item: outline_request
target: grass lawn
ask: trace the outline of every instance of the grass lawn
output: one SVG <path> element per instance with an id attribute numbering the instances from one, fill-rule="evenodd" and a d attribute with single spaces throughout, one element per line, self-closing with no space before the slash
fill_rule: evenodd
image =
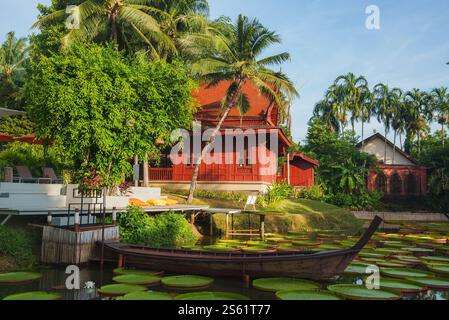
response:
<path id="1" fill-rule="evenodd" d="M 281 201 L 263 210 L 267 212 L 280 213 L 286 214 L 281 216 L 267 216 L 266 221 L 266 231 L 269 233 L 275 233 L 284 234 L 290 231 L 306 231 L 311 232 L 319 230 L 343 230 L 347 233 L 355 233 L 361 229 L 363 223 L 354 216 L 350 211 L 331 205 L 317 201 L 301 199 L 291 199 Z M 234 200 L 213 199 L 205 198 L 197 198 L 194 203 L 200 205 L 208 205 L 214 208 L 231 208 L 242 209 L 245 203 Z M 237 229 L 248 229 L 250 222 L 249 216 L 235 215 L 234 222 Z M 225 214 L 215 214 L 213 221 L 215 230 L 224 232 L 225 227 Z M 174 194 L 166 194 L 171 198 L 175 199 L 181 202 L 185 201 L 185 196 Z M 251 220 L 251 226 L 258 229 L 259 223 L 258 217 L 253 216 Z"/>

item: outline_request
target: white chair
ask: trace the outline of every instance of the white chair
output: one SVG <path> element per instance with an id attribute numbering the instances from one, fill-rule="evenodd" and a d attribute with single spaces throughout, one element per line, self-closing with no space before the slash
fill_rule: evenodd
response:
<path id="1" fill-rule="evenodd" d="M 247 207 L 252 207 L 252 210 L 256 211 L 256 204 L 258 196 L 256 195 L 250 195 L 249 197 L 248 195 L 247 201 L 245 205 L 243 210 L 246 211 Z"/>

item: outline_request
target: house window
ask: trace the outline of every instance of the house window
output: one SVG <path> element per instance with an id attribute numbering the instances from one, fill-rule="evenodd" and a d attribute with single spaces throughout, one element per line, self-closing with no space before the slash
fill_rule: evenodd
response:
<path id="1" fill-rule="evenodd" d="M 415 175 L 413 174 L 409 174 L 408 176 L 407 174 L 405 186 L 406 188 L 406 193 L 411 195 L 417 193 L 417 179 Z"/>
<path id="2" fill-rule="evenodd" d="M 394 173 L 396 174 L 393 174 L 390 180 L 390 188 L 391 194 L 401 194 L 402 192 L 402 180 L 399 174 L 398 173 Z"/>
<path id="3" fill-rule="evenodd" d="M 376 178 L 375 183 L 375 187 L 376 191 L 385 193 L 387 192 L 386 181 L 386 177 L 383 173 L 379 173 Z"/>

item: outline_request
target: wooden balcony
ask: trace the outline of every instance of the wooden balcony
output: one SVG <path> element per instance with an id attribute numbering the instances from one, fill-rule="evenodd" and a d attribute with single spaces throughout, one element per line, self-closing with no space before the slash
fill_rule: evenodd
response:
<path id="1" fill-rule="evenodd" d="M 149 171 L 149 180 L 152 181 L 172 181 L 173 179 L 173 168 L 150 168 Z"/>

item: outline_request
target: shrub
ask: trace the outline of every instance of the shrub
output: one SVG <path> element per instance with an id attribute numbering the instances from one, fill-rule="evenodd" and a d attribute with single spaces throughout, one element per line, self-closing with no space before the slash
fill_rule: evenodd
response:
<path id="1" fill-rule="evenodd" d="M 268 205 L 270 205 L 280 201 L 283 200 L 287 199 L 293 196 L 293 190 L 292 186 L 291 186 L 286 183 L 275 183 L 270 186 L 266 195 L 265 196 L 266 201 Z"/>
<path id="2" fill-rule="evenodd" d="M 372 210 L 376 209 L 380 206 L 383 195 L 382 193 L 374 192 L 367 192 L 360 194 L 352 194 L 338 193 L 334 195 L 327 195 L 325 198 L 326 202 L 333 204 L 337 206 L 346 208 L 354 210 Z"/>
<path id="3" fill-rule="evenodd" d="M 127 211 L 119 215 L 118 220 L 120 228 L 120 236 L 122 241 L 132 244 L 146 245 L 156 247 L 177 247 L 195 244 L 197 240 L 189 224 L 183 215 L 172 213 L 167 213 L 152 217 L 147 214 L 139 207 L 130 207 Z"/>
<path id="4" fill-rule="evenodd" d="M 36 239 L 33 234 L 20 229 L 12 228 L 4 226 L 0 226 L 0 254 L 8 256 L 13 258 L 19 267 L 27 268 L 32 266 L 36 261 L 35 254 L 34 256 L 33 250 L 36 243 Z"/>
<path id="5" fill-rule="evenodd" d="M 316 186 L 300 188 L 295 194 L 295 197 L 299 199 L 306 199 L 310 200 L 323 201 L 325 196 L 325 193 L 321 185 L 314 185 Z"/>

